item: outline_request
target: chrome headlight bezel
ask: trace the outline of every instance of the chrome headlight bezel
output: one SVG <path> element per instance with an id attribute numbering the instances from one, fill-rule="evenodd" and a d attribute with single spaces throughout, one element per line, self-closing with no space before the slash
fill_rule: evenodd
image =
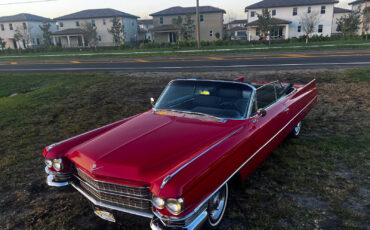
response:
<path id="1" fill-rule="evenodd" d="M 184 202 L 182 198 L 177 199 L 173 198 L 170 198 L 166 199 L 166 207 L 169 212 L 174 215 L 178 215 L 182 213 L 184 209 Z"/>
<path id="2" fill-rule="evenodd" d="M 157 196 L 153 195 L 152 199 L 152 203 L 155 208 L 161 210 L 165 208 L 165 199 L 162 198 Z"/>
<path id="3" fill-rule="evenodd" d="M 61 158 L 57 158 L 59 159 L 53 159 L 53 169 L 58 172 L 62 171 L 63 169 L 63 162 Z"/>
<path id="4" fill-rule="evenodd" d="M 46 165 L 48 168 L 52 168 L 53 166 L 53 161 L 50 159 L 45 159 L 45 161 L 44 161 Z"/>

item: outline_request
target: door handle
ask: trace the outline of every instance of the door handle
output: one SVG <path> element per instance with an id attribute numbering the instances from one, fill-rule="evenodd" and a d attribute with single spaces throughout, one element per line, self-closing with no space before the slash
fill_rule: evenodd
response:
<path id="1" fill-rule="evenodd" d="M 287 108 L 283 111 L 285 112 L 289 112 L 290 110 L 291 109 Z"/>

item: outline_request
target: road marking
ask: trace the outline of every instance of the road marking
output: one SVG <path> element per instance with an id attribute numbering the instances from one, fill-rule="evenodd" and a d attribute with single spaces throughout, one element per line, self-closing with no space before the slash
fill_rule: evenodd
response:
<path id="1" fill-rule="evenodd" d="M 135 59 L 136 62 L 145 63 L 150 62 L 150 61 L 142 59 Z"/>
<path id="2" fill-rule="evenodd" d="M 207 57 L 207 59 L 212 60 L 221 61 L 222 60 L 226 60 L 224 58 L 218 57 Z"/>
<path id="3" fill-rule="evenodd" d="M 71 61 L 71 63 L 76 64 L 80 64 L 82 62 L 78 61 Z"/>
<path id="4" fill-rule="evenodd" d="M 291 57 L 296 58 L 303 58 L 312 57 L 314 56 L 310 56 L 301 54 L 283 54 L 283 56 Z"/>
<path id="5" fill-rule="evenodd" d="M 17 65 L 19 63 L 15 62 L 10 62 L 11 65 Z"/>

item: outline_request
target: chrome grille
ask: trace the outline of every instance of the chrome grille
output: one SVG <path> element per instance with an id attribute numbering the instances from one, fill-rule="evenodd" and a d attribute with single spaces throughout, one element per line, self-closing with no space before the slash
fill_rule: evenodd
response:
<path id="1" fill-rule="evenodd" d="M 79 169 L 77 169 L 75 175 L 76 179 L 75 183 L 77 183 L 82 190 L 86 192 L 92 196 L 97 200 L 103 203 L 107 203 L 113 205 L 125 208 L 129 208 L 137 210 L 146 211 L 150 212 L 152 207 L 151 200 L 151 193 L 148 187 L 133 187 L 119 184 L 115 184 L 107 182 L 99 181 L 94 179 Z"/>

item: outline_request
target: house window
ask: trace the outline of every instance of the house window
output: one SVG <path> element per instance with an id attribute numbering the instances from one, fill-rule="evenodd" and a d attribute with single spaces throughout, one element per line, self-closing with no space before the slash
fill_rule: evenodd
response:
<path id="1" fill-rule="evenodd" d="M 203 22 L 204 20 L 204 15 L 200 15 L 200 21 Z"/>
<path id="2" fill-rule="evenodd" d="M 11 24 L 9 24 L 9 29 L 12 30 L 13 30 L 13 25 Z"/>
<path id="3" fill-rule="evenodd" d="M 102 41 L 101 35 L 99 35 L 98 38 L 99 41 Z"/>
<path id="4" fill-rule="evenodd" d="M 210 33 L 210 37 L 213 37 L 213 31 L 211 29 Z"/>
<path id="5" fill-rule="evenodd" d="M 307 12 L 307 13 L 311 13 L 311 7 L 309 5 Z"/>
<path id="6" fill-rule="evenodd" d="M 325 14 L 326 10 L 326 6 L 321 6 L 321 14 Z"/>
<path id="7" fill-rule="evenodd" d="M 260 36 L 260 30 L 257 26 L 256 31 L 256 36 Z"/>
<path id="8" fill-rule="evenodd" d="M 298 31 L 300 34 L 301 30 L 301 26 L 298 26 Z"/>
<path id="9" fill-rule="evenodd" d="M 276 14 L 276 10 L 272 10 L 272 16 L 275 16 Z"/>
<path id="10" fill-rule="evenodd" d="M 323 31 L 323 25 L 319 25 L 318 28 L 318 33 L 322 33 Z"/>
<path id="11" fill-rule="evenodd" d="M 63 22 L 59 22 L 59 26 L 62 28 L 64 26 Z"/>
<path id="12" fill-rule="evenodd" d="M 251 11 L 251 17 L 255 17 L 255 11 Z"/>
<path id="13" fill-rule="evenodd" d="M 160 24 L 163 24 L 163 17 L 160 17 Z"/>
<path id="14" fill-rule="evenodd" d="M 76 21 L 76 26 L 79 27 L 80 25 L 79 21 Z"/>
<path id="15" fill-rule="evenodd" d="M 35 40 L 37 41 L 37 45 L 40 45 L 40 39 L 38 38 Z"/>
<path id="16" fill-rule="evenodd" d="M 297 14 L 297 8 L 293 8 L 293 16 L 296 16 Z"/>
<path id="17" fill-rule="evenodd" d="M 27 29 L 27 24 L 26 23 L 22 23 L 24 31 L 25 30 Z"/>
<path id="18" fill-rule="evenodd" d="M 106 21 L 107 20 L 103 19 L 103 25 L 106 25 Z"/>
<path id="19" fill-rule="evenodd" d="M 2 31 L 6 30 L 5 29 L 4 25 L 2 23 L 0 26 Z"/>
<path id="20" fill-rule="evenodd" d="M 96 24 L 94 19 L 93 18 L 91 22 L 92 26 L 94 26 L 95 28 Z"/>

